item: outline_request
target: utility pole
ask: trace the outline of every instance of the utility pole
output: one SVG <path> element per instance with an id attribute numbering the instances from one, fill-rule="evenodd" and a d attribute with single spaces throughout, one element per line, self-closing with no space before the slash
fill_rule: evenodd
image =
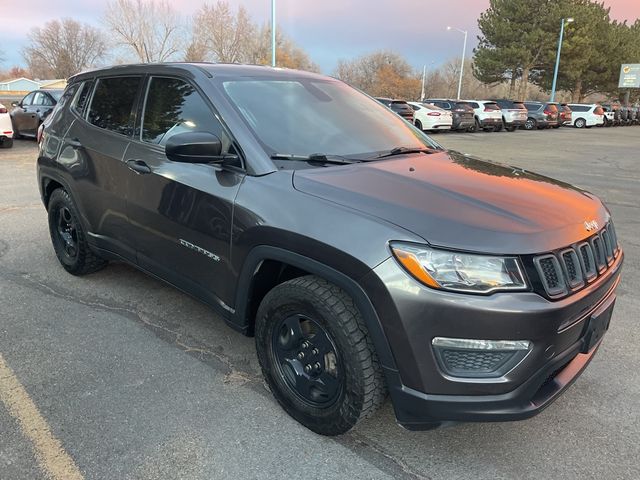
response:
<path id="1" fill-rule="evenodd" d="M 422 85 L 420 98 L 419 101 L 421 102 L 424 100 L 425 96 L 425 90 L 426 70 L 426 63 L 423 67 L 422 81 Z"/>
<path id="2" fill-rule="evenodd" d="M 272 44 L 272 67 L 276 67 L 276 0 L 271 0 L 271 20 L 272 40 L 271 38 Z"/>
<path id="3" fill-rule="evenodd" d="M 447 30 L 452 30 L 452 29 L 464 34 L 464 38 L 461 63 L 459 79 L 458 86 L 457 97 L 458 101 L 461 97 L 461 93 L 463 77 L 464 65 L 466 52 L 466 48 L 468 32 L 455 27 L 447 26 Z"/>
<path id="4" fill-rule="evenodd" d="M 554 72 L 550 102 L 554 102 L 556 90 L 557 78 L 559 67 L 561 51 L 564 33 L 565 24 L 571 23 L 575 20 L 572 18 L 562 18 L 561 23 L 561 27 L 559 39 L 558 44 L 557 53 Z"/>

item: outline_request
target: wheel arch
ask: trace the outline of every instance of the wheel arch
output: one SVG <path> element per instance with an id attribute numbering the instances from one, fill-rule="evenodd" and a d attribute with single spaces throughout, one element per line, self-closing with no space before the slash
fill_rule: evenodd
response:
<path id="1" fill-rule="evenodd" d="M 249 336 L 253 335 L 256 311 L 264 296 L 275 286 L 292 278 L 305 275 L 316 275 L 334 284 L 346 292 L 353 300 L 363 317 L 381 365 L 387 369 L 397 370 L 390 347 L 375 309 L 366 293 L 357 281 L 332 267 L 297 253 L 277 247 L 262 245 L 253 248 L 245 259 L 238 282 L 235 299 L 236 309 L 234 317 L 231 321 L 233 326 Z"/>
<path id="2" fill-rule="evenodd" d="M 54 190 L 61 188 L 69 191 L 61 182 L 48 176 L 43 176 L 41 180 L 41 184 L 42 200 L 46 209 L 48 209 L 49 200 Z"/>

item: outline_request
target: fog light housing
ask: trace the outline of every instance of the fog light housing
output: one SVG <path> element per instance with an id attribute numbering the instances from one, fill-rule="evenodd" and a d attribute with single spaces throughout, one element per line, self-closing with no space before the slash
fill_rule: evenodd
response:
<path id="1" fill-rule="evenodd" d="M 531 349 L 531 342 L 527 340 L 485 340 L 436 337 L 432 341 L 433 349 L 440 369 L 447 375 L 452 377 L 473 378 L 497 378 L 503 376 L 524 359 Z"/>

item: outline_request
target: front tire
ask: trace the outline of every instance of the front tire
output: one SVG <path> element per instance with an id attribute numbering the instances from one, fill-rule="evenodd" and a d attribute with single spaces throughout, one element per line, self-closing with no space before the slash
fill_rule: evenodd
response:
<path id="1" fill-rule="evenodd" d="M 584 128 L 586 125 L 586 120 L 582 118 L 578 118 L 574 123 L 574 126 L 577 128 Z"/>
<path id="2" fill-rule="evenodd" d="M 59 261 L 65 270 L 74 275 L 82 275 L 94 272 L 103 268 L 107 262 L 92 252 L 87 242 L 86 235 L 80 221 L 80 217 L 74 202 L 68 192 L 62 189 L 56 189 L 51 195 L 47 206 L 49 229 L 55 253 Z"/>
<path id="3" fill-rule="evenodd" d="M 282 283 L 271 290 L 262 301 L 257 313 L 255 331 L 257 355 L 265 378 L 275 398 L 289 415 L 314 432 L 324 435 L 338 435 L 347 432 L 362 419 L 373 414 L 382 403 L 386 393 L 381 369 L 365 324 L 352 299 L 341 289 L 316 276 L 305 276 Z"/>

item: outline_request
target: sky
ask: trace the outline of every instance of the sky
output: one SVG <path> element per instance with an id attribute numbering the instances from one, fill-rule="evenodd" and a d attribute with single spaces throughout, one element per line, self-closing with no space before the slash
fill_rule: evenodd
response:
<path id="1" fill-rule="evenodd" d="M 348 59 L 380 49 L 389 49 L 402 53 L 417 70 L 424 65 L 430 70 L 461 54 L 464 35 L 454 30 L 446 31 L 446 25 L 469 31 L 468 57 L 477 43 L 477 18 L 488 6 L 490 0 L 276 0 L 277 12 L 277 26 L 304 48 L 325 73 L 332 73 L 339 59 Z M 107 0 L 21 0 L 19 9 L 0 8 L 0 50 L 5 58 L 0 68 L 24 64 L 20 51 L 27 44 L 27 34 L 31 28 L 41 26 L 47 21 L 65 17 L 99 26 Z M 632 23 L 640 17 L 640 0 L 605 0 L 606 6 L 611 7 L 611 18 Z M 227 0 L 231 6 L 244 5 L 254 20 L 260 23 L 270 21 L 271 0 Z M 205 2 L 201 0 L 173 0 L 171 4 L 185 15 L 190 16 Z"/>

